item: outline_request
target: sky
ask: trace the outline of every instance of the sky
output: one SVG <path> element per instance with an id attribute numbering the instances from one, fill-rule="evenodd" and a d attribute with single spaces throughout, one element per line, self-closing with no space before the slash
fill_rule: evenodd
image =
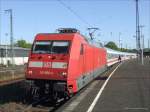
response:
<path id="1" fill-rule="evenodd" d="M 67 28 L 65 27 L 77 28 L 84 35 L 88 36 L 88 32 L 87 27 L 97 27 L 101 30 L 96 31 L 94 35 L 95 36 L 95 40 L 100 41 L 103 43 L 106 43 L 110 41 L 114 41 L 118 46 L 119 40 L 119 32 L 120 34 L 121 42 L 124 48 L 135 48 L 135 38 L 132 36 L 135 35 L 136 29 L 136 25 L 135 27 L 136 21 L 135 4 L 135 0 L 0 0 L 0 38 L 1 44 L 9 44 L 10 32 L 10 22 L 9 13 L 5 13 L 5 9 L 13 9 L 13 36 L 15 40 L 23 39 L 27 41 L 32 43 L 36 34 L 41 33 L 53 33 L 59 28 Z M 142 32 L 145 38 L 145 47 L 147 47 L 148 41 L 150 38 L 150 0 L 139 0 L 140 21 L 140 25 L 144 25 Z"/>

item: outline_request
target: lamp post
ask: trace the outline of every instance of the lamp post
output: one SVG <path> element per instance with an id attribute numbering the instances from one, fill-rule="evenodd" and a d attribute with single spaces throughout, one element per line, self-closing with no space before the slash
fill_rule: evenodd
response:
<path id="1" fill-rule="evenodd" d="M 148 39 L 148 50 L 150 47 L 150 39 Z"/>
<path id="2" fill-rule="evenodd" d="M 142 65 L 144 65 L 144 59 L 143 61 L 144 55 L 143 57 L 144 47 L 144 35 L 141 35 L 142 45 Z"/>
<path id="3" fill-rule="evenodd" d="M 139 20 L 139 8 L 138 4 L 139 0 L 135 0 L 136 4 L 136 32 L 137 46 L 137 51 L 139 61 L 141 57 L 141 51 L 140 38 L 140 33 Z"/>
<path id="4" fill-rule="evenodd" d="M 12 9 L 8 9 L 6 10 L 5 11 L 5 12 L 10 14 L 10 44 L 11 52 L 11 56 L 12 66 L 14 66 L 14 44 L 13 40 L 14 42 L 13 35 L 13 18 L 12 13 L 13 13 Z"/>
<path id="5" fill-rule="evenodd" d="M 135 38 L 135 42 L 136 50 L 138 50 L 137 38 L 137 36 L 135 35 L 133 35 L 133 38 Z"/>
<path id="6" fill-rule="evenodd" d="M 8 67 L 8 62 L 7 57 L 8 59 L 8 54 L 7 43 L 7 39 L 8 33 L 5 33 L 6 39 L 6 44 L 5 48 L 6 52 L 5 50 L 6 63 L 6 67 Z"/>
<path id="7" fill-rule="evenodd" d="M 118 47 L 121 48 L 121 32 L 119 32 L 119 43 Z"/>
<path id="8" fill-rule="evenodd" d="M 142 65 L 144 65 L 143 55 L 144 45 L 144 35 L 142 34 L 142 30 L 144 27 L 144 25 L 142 25 L 138 26 L 142 29 L 140 30 L 141 32 L 141 36 L 140 34 L 142 42 L 140 43 L 142 43 L 141 52 L 141 57 Z"/>

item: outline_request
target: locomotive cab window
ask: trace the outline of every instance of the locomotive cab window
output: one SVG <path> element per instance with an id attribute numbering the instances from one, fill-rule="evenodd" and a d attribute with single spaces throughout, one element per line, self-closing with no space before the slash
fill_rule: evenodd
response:
<path id="1" fill-rule="evenodd" d="M 69 41 L 38 41 L 34 43 L 32 50 L 33 53 L 46 54 L 65 54 L 69 52 Z"/>
<path id="2" fill-rule="evenodd" d="M 50 53 L 51 46 L 51 42 L 50 41 L 46 42 L 40 41 L 42 42 L 38 41 L 40 42 L 35 42 L 33 46 L 32 52 L 35 53 Z"/>
<path id="3" fill-rule="evenodd" d="M 81 44 L 80 53 L 80 55 L 83 55 L 84 50 L 83 45 L 84 44 Z"/>
<path id="4" fill-rule="evenodd" d="M 69 42 L 67 41 L 54 41 L 52 45 L 52 48 L 51 53 L 62 54 L 60 53 L 65 54 L 69 52 Z"/>

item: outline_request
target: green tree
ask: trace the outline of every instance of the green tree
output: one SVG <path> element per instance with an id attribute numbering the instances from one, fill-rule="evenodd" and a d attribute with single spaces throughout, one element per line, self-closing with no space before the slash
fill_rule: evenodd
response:
<path id="1" fill-rule="evenodd" d="M 26 48 L 31 48 L 31 43 L 27 43 L 26 41 L 22 39 L 23 40 L 18 40 L 15 45 L 19 47 Z"/>
<path id="2" fill-rule="evenodd" d="M 112 41 L 108 42 L 105 46 L 105 47 L 110 48 L 116 50 L 118 50 L 118 48 L 116 44 L 113 42 Z"/>

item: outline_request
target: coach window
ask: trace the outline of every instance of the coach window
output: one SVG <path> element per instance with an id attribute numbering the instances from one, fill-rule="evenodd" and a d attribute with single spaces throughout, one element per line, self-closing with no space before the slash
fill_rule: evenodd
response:
<path id="1" fill-rule="evenodd" d="M 81 44 L 80 53 L 80 55 L 83 55 L 84 50 L 83 45 L 84 44 Z"/>

